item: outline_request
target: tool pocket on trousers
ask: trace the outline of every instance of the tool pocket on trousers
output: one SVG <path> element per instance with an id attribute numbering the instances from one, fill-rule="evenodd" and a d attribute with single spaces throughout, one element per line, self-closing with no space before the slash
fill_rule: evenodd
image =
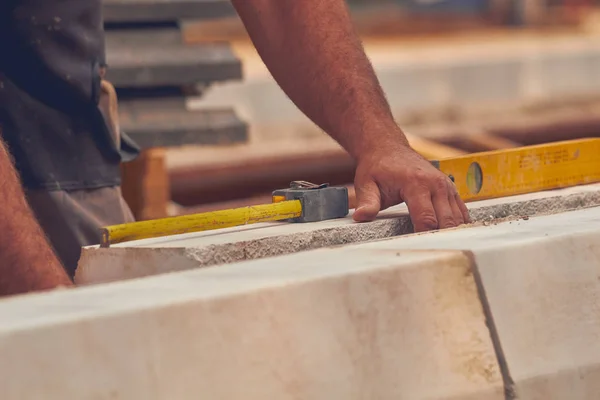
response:
<path id="1" fill-rule="evenodd" d="M 99 68 L 97 76 L 99 77 L 98 96 L 97 104 L 107 126 L 116 149 L 120 153 L 122 161 L 126 162 L 135 159 L 138 155 L 140 151 L 139 147 L 126 133 L 121 131 L 119 116 L 118 96 L 115 88 L 108 80 L 104 79 L 106 72 L 106 66 Z"/>
<path id="2" fill-rule="evenodd" d="M 118 100 L 116 91 L 113 85 L 109 82 L 103 79 L 100 81 L 100 90 L 98 106 L 109 129 L 112 138 L 117 149 L 119 149 L 121 140 L 120 135 L 119 113 L 118 106 Z"/>

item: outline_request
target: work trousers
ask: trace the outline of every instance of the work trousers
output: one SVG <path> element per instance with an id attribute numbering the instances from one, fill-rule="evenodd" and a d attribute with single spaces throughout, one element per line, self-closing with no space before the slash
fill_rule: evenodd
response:
<path id="1" fill-rule="evenodd" d="M 68 274 L 73 278 L 81 252 L 81 247 L 91 245 L 98 245 L 101 241 L 100 227 L 135 221 L 133 215 L 122 195 L 120 186 L 91 189 L 72 190 L 68 191 L 62 190 L 25 190 L 28 202 L 41 226 Z M 118 102 L 115 88 L 108 82 L 102 79 L 100 98 L 98 106 L 104 116 L 117 147 L 121 145 L 120 129 L 118 115 Z"/>
<path id="2" fill-rule="evenodd" d="M 73 278 L 80 255 L 82 246 L 99 244 L 101 240 L 100 228 L 105 226 L 135 221 L 132 212 L 122 197 L 120 187 L 106 187 L 97 189 L 66 191 L 49 191 L 41 190 L 27 191 L 26 193 L 29 204 L 59 258 L 69 275 Z"/>

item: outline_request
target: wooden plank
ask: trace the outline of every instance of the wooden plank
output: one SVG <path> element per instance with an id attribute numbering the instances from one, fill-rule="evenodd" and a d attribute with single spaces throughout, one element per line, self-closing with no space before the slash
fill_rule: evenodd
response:
<path id="1" fill-rule="evenodd" d="M 559 98 L 527 104 L 516 107 L 508 107 L 498 112 L 462 116 L 457 120 L 445 123 L 437 122 L 433 124 L 421 123 L 412 127 L 421 137 L 469 152 L 475 152 L 501 149 L 521 146 L 592 137 L 600 137 L 600 100 L 595 96 L 584 98 Z"/>
<path id="2" fill-rule="evenodd" d="M 293 148 L 275 150 L 274 146 L 256 144 L 230 149 L 212 150 L 214 154 L 222 155 L 221 162 L 200 164 L 170 169 L 171 194 L 174 201 L 185 206 L 227 201 L 244 197 L 262 195 L 275 189 L 288 186 L 291 180 L 305 180 L 317 183 L 346 184 L 354 180 L 355 163 L 348 153 L 335 143 L 325 147 L 322 141 L 315 141 L 314 145 L 301 152 Z M 438 159 L 466 154 L 465 152 L 425 139 L 407 135 L 413 148 L 425 157 L 431 159 Z M 252 147 L 256 148 L 257 156 L 250 151 Z M 265 148 L 271 152 L 265 154 Z"/>
<path id="3" fill-rule="evenodd" d="M 248 129 L 246 124 L 238 118 L 232 109 L 218 109 L 191 111 L 186 109 L 184 98 L 163 99 L 126 100 L 120 102 L 120 121 L 122 129 L 142 148 L 159 147 L 169 147 L 189 145 L 215 145 L 241 143 L 248 141 Z"/>
<path id="4" fill-rule="evenodd" d="M 445 13 L 446 14 L 422 15 L 408 11 L 394 4 L 382 4 L 376 5 L 366 4 L 350 10 L 354 26 L 360 36 L 379 36 L 402 35 L 412 36 L 416 35 L 431 34 L 439 35 L 474 30 L 487 30 L 491 28 L 489 19 L 484 15 L 460 15 Z M 200 41 L 204 38 L 214 36 L 226 38 L 232 40 L 247 38 L 247 34 L 243 24 L 237 16 L 233 15 L 221 19 L 206 21 L 196 21 L 192 19 L 182 21 L 182 31 L 187 42 L 195 42 Z"/>
<path id="5" fill-rule="evenodd" d="M 227 201 L 244 197 L 259 196 L 278 188 L 287 187 L 292 180 L 305 180 L 319 183 L 342 184 L 353 181 L 355 164 L 352 158 L 342 149 L 321 150 L 316 147 L 314 150 L 299 154 L 274 151 L 272 155 L 258 158 L 244 153 L 240 149 L 222 150 L 227 161 L 217 164 L 197 165 L 169 170 L 172 200 L 186 206 Z"/>
<path id="6" fill-rule="evenodd" d="M 122 184 L 122 190 L 123 196 L 131 209 L 136 220 L 146 220 L 150 219 L 163 218 L 168 216 L 168 207 L 170 202 L 169 179 L 166 168 L 165 159 L 165 150 L 160 148 L 155 148 L 143 150 L 139 157 L 132 161 L 121 164 Z"/>
<path id="7" fill-rule="evenodd" d="M 183 18 L 200 19 L 211 19 L 224 17 L 235 15 L 235 11 L 229 0 L 104 0 L 103 7 L 104 20 L 109 23 L 132 22 L 157 22 L 176 21 Z"/>
<path id="8" fill-rule="evenodd" d="M 162 28 L 135 31 L 119 30 L 106 32 L 107 63 L 108 63 L 107 79 L 118 87 L 177 86 L 238 79 L 242 79 L 242 69 L 240 60 L 236 57 L 228 44 L 218 43 L 195 45 L 187 45 L 182 43 L 181 34 L 177 29 Z"/>

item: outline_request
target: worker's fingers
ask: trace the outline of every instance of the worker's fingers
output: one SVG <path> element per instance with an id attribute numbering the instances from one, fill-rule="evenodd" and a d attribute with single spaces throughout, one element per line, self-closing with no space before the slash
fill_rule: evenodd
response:
<path id="1" fill-rule="evenodd" d="M 465 222 L 463 214 L 457 203 L 456 197 L 454 192 L 455 191 L 451 190 L 448 196 L 448 200 L 451 208 L 452 209 L 452 213 L 457 226 L 461 225 Z"/>
<path id="2" fill-rule="evenodd" d="M 437 183 L 432 195 L 432 200 L 438 223 L 438 228 L 442 229 L 456 227 L 458 224 L 450 200 L 450 188 L 446 179 L 441 178 L 435 182 Z"/>
<path id="3" fill-rule="evenodd" d="M 353 216 L 354 220 L 358 222 L 365 222 L 374 220 L 379 212 L 381 207 L 381 194 L 378 185 L 372 180 L 368 180 L 364 182 L 356 182 L 355 187 L 357 206 Z"/>
<path id="4" fill-rule="evenodd" d="M 407 206 L 414 229 L 415 232 L 421 232 L 438 229 L 438 220 L 436 216 L 436 212 L 432 202 L 431 193 L 425 188 L 417 192 L 407 193 L 405 196 L 404 200 Z"/>
<path id="5" fill-rule="evenodd" d="M 458 193 L 457 191 L 454 195 L 455 201 L 463 217 L 464 223 L 471 223 L 471 219 L 469 211 L 464 202 Z"/>

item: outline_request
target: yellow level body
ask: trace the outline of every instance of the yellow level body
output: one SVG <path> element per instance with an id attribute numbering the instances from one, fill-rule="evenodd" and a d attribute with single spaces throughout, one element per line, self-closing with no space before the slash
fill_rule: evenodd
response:
<path id="1" fill-rule="evenodd" d="M 600 182 L 600 139 L 582 139 L 519 148 L 478 153 L 444 159 L 432 163 L 453 180 L 462 199 L 467 202 L 522 194 Z M 274 196 L 271 204 L 255 206 L 123 224 L 102 228 L 102 246 L 108 248 L 109 244 L 141 239 L 211 230 L 256 223 L 290 219 L 302 216 L 302 203 L 298 200 L 287 200 L 283 197 Z"/>
<path id="2" fill-rule="evenodd" d="M 233 209 L 210 212 L 122 224 L 102 228 L 102 246 L 107 247 L 111 244 L 134 240 L 194 232 L 213 230 L 262 222 L 275 221 L 299 217 L 302 213 L 302 206 L 299 200 L 279 201 L 277 203 L 244 207 Z"/>
<path id="3" fill-rule="evenodd" d="M 503 150 L 484 152 L 440 160 L 438 167 L 441 171 L 452 178 L 462 199 L 466 202 L 509 196 L 600 182 L 600 139 L 582 139 Z"/>

